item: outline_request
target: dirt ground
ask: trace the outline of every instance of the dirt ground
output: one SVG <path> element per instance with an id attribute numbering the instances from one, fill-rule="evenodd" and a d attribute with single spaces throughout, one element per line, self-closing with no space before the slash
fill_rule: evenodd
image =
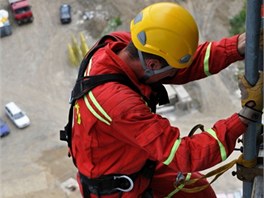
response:
<path id="1" fill-rule="evenodd" d="M 104 0 L 55 0 L 30 0 L 35 18 L 34 23 L 18 26 L 13 23 L 13 34 L 0 40 L 0 85 L 1 108 L 0 115 L 11 126 L 11 134 L 0 140 L 1 145 L 0 149 L 1 173 L 0 198 L 39 198 L 80 197 L 78 190 L 72 192 L 63 190 L 62 184 L 70 178 L 74 178 L 76 170 L 71 161 L 67 156 L 66 143 L 59 141 L 59 130 L 63 128 L 67 120 L 69 95 L 77 74 L 77 68 L 69 64 L 67 53 L 67 44 L 70 43 L 71 34 L 78 36 L 81 31 L 85 33 L 88 45 L 92 45 L 105 29 L 107 25 L 106 19 L 120 17 L 123 22 L 119 29 L 127 30 L 130 19 L 144 6 L 157 1 L 151 0 L 140 1 Z M 196 123 L 203 123 L 209 128 L 216 120 L 230 115 L 239 109 L 239 100 L 229 93 L 235 91 L 229 89 L 222 79 L 230 79 L 229 71 L 224 71 L 221 75 L 211 77 L 206 80 L 201 80 L 195 84 L 202 96 L 208 96 L 202 101 L 203 107 L 201 112 L 189 113 L 175 119 L 175 115 L 167 115 L 172 123 L 182 129 L 184 136 Z M 227 26 L 229 18 L 241 9 L 242 3 L 238 0 L 205 0 L 183 0 L 179 2 L 192 12 L 199 25 L 201 41 L 208 39 L 219 39 L 224 36 L 228 36 Z M 14 101 L 25 111 L 31 120 L 31 126 L 22 130 L 17 129 L 5 116 L 3 106 L 10 101 Z M 215 185 L 216 192 L 230 192 L 241 188 L 241 183 L 235 178 L 226 176 Z M 61 25 L 59 19 L 59 7 L 61 3 L 68 3 L 72 5 L 73 17 L 72 23 L 68 25 Z M 92 11 L 96 13 L 94 18 L 88 21 L 82 18 L 84 11 Z M 0 8 L 7 8 L 7 0 L 0 0 Z"/>

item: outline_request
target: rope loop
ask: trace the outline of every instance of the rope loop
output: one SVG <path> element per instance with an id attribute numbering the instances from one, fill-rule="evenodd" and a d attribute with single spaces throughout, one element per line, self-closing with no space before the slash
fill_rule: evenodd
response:
<path id="1" fill-rule="evenodd" d="M 245 160 L 243 156 L 243 154 L 241 154 L 238 158 L 216 169 L 211 171 L 204 175 L 199 178 L 192 179 L 188 180 L 184 180 L 177 185 L 175 183 L 174 185 L 176 189 L 179 188 L 179 184 L 182 191 L 189 193 L 194 193 L 199 192 L 205 189 L 210 186 L 213 182 L 217 180 L 217 178 L 221 176 L 224 173 L 235 165 L 235 164 L 246 167 L 247 168 L 252 168 L 256 166 L 257 164 L 257 158 L 250 160 Z M 190 188 L 188 188 L 184 187 L 184 186 L 193 184 L 202 179 L 206 179 L 213 176 L 215 176 L 214 177 L 210 183 L 205 185 L 198 186 Z"/>

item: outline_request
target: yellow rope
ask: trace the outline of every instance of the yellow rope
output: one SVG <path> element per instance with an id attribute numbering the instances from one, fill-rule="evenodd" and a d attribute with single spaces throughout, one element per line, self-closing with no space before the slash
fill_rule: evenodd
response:
<path id="1" fill-rule="evenodd" d="M 238 164 L 247 168 L 251 168 L 256 166 L 257 162 L 257 158 L 256 158 L 252 160 L 246 160 L 243 158 L 243 154 L 241 154 L 238 159 L 236 159 L 214 170 L 209 172 L 203 176 L 199 178 L 188 180 L 190 181 L 184 181 L 178 185 L 184 184 L 184 186 L 193 184 L 202 179 L 208 178 L 214 176 L 215 176 L 212 181 L 208 184 L 200 186 L 189 188 L 182 188 L 181 190 L 188 193 L 194 193 L 199 192 L 205 189 L 210 186 L 213 182 L 217 180 L 217 178 L 221 176 L 224 173 L 231 168 L 236 164 Z M 174 185 L 176 189 L 179 186 Z"/>

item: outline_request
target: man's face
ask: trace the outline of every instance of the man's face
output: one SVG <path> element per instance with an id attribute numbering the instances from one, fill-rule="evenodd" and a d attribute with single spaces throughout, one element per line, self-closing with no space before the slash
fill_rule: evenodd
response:
<path id="1" fill-rule="evenodd" d="M 162 80 L 163 79 L 174 76 L 176 74 L 177 70 L 177 69 L 172 67 L 168 65 L 167 61 L 160 57 L 158 57 L 154 55 L 147 54 L 148 57 L 146 58 L 144 57 L 142 52 L 138 50 L 138 51 L 140 66 L 143 76 L 142 81 L 147 84 L 150 84 L 158 82 Z"/>

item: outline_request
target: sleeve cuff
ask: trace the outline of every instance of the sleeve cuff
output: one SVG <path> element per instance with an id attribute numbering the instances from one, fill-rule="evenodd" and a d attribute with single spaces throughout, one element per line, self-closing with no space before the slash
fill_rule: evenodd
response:
<path id="1" fill-rule="evenodd" d="M 247 128 L 247 124 L 243 123 L 240 119 L 238 114 L 236 113 L 234 114 L 229 118 L 228 118 L 226 123 L 227 123 L 228 130 L 231 131 L 232 131 L 233 134 L 236 138 L 243 134 L 246 130 Z"/>

